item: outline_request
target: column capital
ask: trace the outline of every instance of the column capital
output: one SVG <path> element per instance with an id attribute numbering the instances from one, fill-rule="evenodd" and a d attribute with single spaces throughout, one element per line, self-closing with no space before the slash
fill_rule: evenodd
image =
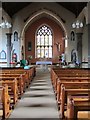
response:
<path id="1" fill-rule="evenodd" d="M 12 33 L 6 33 L 7 37 L 9 35 L 12 35 Z"/>
<path id="2" fill-rule="evenodd" d="M 75 34 L 82 34 L 80 35 L 84 34 L 82 32 L 79 32 Z"/>
<path id="3" fill-rule="evenodd" d="M 82 33 L 83 35 L 83 28 L 78 28 L 74 31 L 76 31 L 76 33 Z"/>

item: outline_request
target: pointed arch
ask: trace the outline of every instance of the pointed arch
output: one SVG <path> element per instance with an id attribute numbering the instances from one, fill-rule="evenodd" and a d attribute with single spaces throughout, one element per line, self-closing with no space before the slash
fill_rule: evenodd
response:
<path id="1" fill-rule="evenodd" d="M 0 59 L 6 59 L 6 53 L 3 49 L 0 53 Z"/>
<path id="2" fill-rule="evenodd" d="M 36 43 L 36 47 L 35 54 L 36 52 L 35 57 L 38 58 L 44 58 L 42 57 L 48 58 L 52 58 L 52 48 L 53 40 L 52 36 L 53 38 L 53 33 L 49 26 L 45 24 L 44 24 L 40 26 L 39 27 L 36 31 L 36 36 L 35 34 L 36 38 L 35 43 Z"/>
<path id="3" fill-rule="evenodd" d="M 68 37 L 67 33 L 67 29 L 66 31 L 65 25 L 60 17 L 56 14 L 51 11 L 45 9 L 41 9 L 43 10 L 40 10 L 36 12 L 31 16 L 29 17 L 22 30 L 21 35 L 21 40 L 22 38 L 21 43 L 23 46 L 25 42 L 25 32 L 29 26 L 33 23 L 33 21 L 37 20 L 43 17 L 47 17 L 56 22 L 61 28 L 63 32 L 63 34 L 65 37 L 65 39 L 67 35 Z M 22 40 L 23 40 L 23 41 L 22 42 Z"/>
<path id="4" fill-rule="evenodd" d="M 64 32 L 64 35 L 67 36 L 67 31 L 64 24 L 61 19 L 60 17 L 59 17 L 54 13 L 48 10 L 44 9 L 43 10 L 39 10 L 39 11 L 35 13 L 30 17 L 29 18 L 25 25 L 24 25 L 23 29 L 21 33 L 21 37 L 23 38 L 24 33 L 26 29 L 27 29 L 30 24 L 30 22 L 31 24 L 34 19 L 38 19 L 40 17 L 49 15 L 47 16 L 52 19 L 56 22 L 57 22 L 60 27 L 61 27 Z"/>

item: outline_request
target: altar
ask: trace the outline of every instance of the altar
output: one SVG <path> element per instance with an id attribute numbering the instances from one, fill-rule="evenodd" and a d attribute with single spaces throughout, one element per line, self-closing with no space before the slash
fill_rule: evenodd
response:
<path id="1" fill-rule="evenodd" d="M 43 70 L 47 70 L 48 69 L 48 65 L 52 65 L 52 61 L 36 61 L 36 65 L 40 65 L 40 66 Z"/>
<path id="2" fill-rule="evenodd" d="M 36 61 L 36 65 L 52 65 L 52 61 Z"/>

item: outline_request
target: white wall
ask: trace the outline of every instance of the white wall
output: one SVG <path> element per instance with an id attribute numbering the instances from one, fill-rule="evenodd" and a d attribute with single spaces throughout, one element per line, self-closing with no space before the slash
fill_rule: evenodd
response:
<path id="1" fill-rule="evenodd" d="M 3 50 L 6 52 L 6 59 L 0 59 L 0 66 L 7 66 L 7 58 L 8 56 L 7 56 L 7 46 L 6 45 L 7 45 L 7 36 L 6 36 L 6 33 L 10 33 L 11 31 L 10 29 L 7 29 L 7 28 L 0 28 L 0 53 Z M 11 22 L 11 20 L 10 17 L 8 15 L 2 8 L 0 8 L 0 15 L 3 16 L 5 20 L 7 20 L 8 22 Z M 3 21 L 0 19 L 0 24 Z M 3 62 L 6 62 L 6 64 L 5 63 L 3 64 Z M 1 17 L 2 18 L 2 17 Z"/>
<path id="2" fill-rule="evenodd" d="M 82 37 L 82 56 L 83 54 L 82 58 L 83 63 L 84 62 L 88 62 L 88 31 L 87 33 L 88 30 L 86 25 L 83 30 L 83 34 L 84 33 Z"/>
<path id="3" fill-rule="evenodd" d="M 67 62 L 70 62 L 71 60 L 71 53 L 72 49 L 76 49 L 77 47 L 77 40 L 71 42 L 70 36 L 71 30 L 72 30 L 71 25 L 75 20 L 75 15 L 66 9 L 54 2 L 48 3 L 49 2 L 45 3 L 41 3 L 37 2 L 36 4 L 35 2 L 31 4 L 20 11 L 13 16 L 12 21 L 13 25 L 12 30 L 12 35 L 13 49 L 15 49 L 15 51 L 18 55 L 18 62 L 21 58 L 21 45 L 25 44 L 24 43 L 24 36 L 22 36 L 22 33 L 21 35 L 23 29 L 25 25 L 29 19 L 25 22 L 23 21 L 27 18 L 32 18 L 32 16 L 33 16 L 42 9 L 47 9 L 47 10 L 52 12 L 54 14 L 59 16 L 67 22 L 62 24 L 64 25 L 64 26 L 67 32 L 68 38 L 68 47 L 66 49 L 66 58 Z M 86 39 L 87 37 L 87 31 L 86 26 L 83 31 L 83 47 L 82 52 L 84 57 L 85 56 L 86 59 L 87 57 L 87 44 L 88 44 Z M 1 38 L 0 41 L 2 44 L 3 48 L 4 49 L 6 50 L 6 32 L 10 32 L 9 28 L 8 30 L 4 29 L 2 33 L 0 30 L 0 34 L 2 34 L 2 37 L 1 37 L 3 41 L 1 42 Z M 13 35 L 16 30 L 18 33 L 18 41 L 14 41 L 14 37 Z M 84 11 L 84 13 L 87 17 L 87 7 Z M 8 15 L 7 16 L 10 22 L 10 19 Z M 1 45 L 0 43 L 0 47 L 1 49 Z M 85 40 L 85 44 L 84 42 Z"/>
<path id="4" fill-rule="evenodd" d="M 66 21 L 65 25 L 63 22 L 63 26 L 64 25 L 68 35 L 69 37 L 71 30 L 71 24 L 74 20 L 75 19 L 75 15 L 66 9 L 56 3 L 50 3 L 46 2 L 48 3 L 33 3 L 28 6 L 20 11 L 18 13 L 13 16 L 13 27 L 12 31 L 14 32 L 16 29 L 16 31 L 20 31 L 20 32 L 19 36 L 21 41 L 18 43 L 21 43 L 17 45 L 19 46 L 15 45 L 17 43 L 14 43 L 14 46 L 16 46 L 20 48 L 22 47 L 19 45 L 24 43 L 24 38 L 22 38 L 21 34 L 22 30 L 24 27 L 26 23 L 24 23 L 24 21 L 26 18 L 32 18 L 30 17 L 35 15 L 33 14 L 35 14 L 42 9 L 46 9 L 55 14 L 56 15 L 60 16 L 60 17 Z M 19 50 L 18 52 L 19 58 L 20 56 L 20 51 L 22 50 Z M 66 50 L 68 50 L 67 53 L 67 54 L 69 53 L 69 49 Z M 68 55 L 68 58 L 70 58 L 70 55 Z M 70 46 L 72 45 L 69 45 L 69 42 L 68 45 Z M 26 20 L 28 21 L 30 19 Z"/>
<path id="5" fill-rule="evenodd" d="M 89 25 L 90 23 L 90 1 L 87 6 L 87 19 Z"/>

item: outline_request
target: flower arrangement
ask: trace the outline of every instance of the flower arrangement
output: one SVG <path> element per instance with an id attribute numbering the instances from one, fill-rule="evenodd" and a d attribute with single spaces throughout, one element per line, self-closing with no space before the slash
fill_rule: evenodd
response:
<path id="1" fill-rule="evenodd" d="M 28 59 L 31 60 L 33 58 L 32 55 L 28 55 Z"/>
<path id="2" fill-rule="evenodd" d="M 59 55 L 58 57 L 59 61 L 62 61 L 62 55 Z"/>

